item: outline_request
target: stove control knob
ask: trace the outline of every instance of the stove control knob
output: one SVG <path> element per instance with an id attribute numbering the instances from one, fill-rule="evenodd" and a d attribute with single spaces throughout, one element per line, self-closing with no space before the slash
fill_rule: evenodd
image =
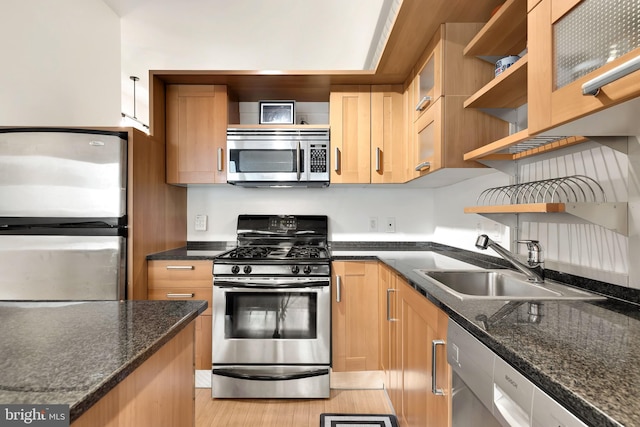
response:
<path id="1" fill-rule="evenodd" d="M 245 266 L 244 266 L 243 270 L 245 274 L 250 274 L 252 270 L 251 266 L 247 265 Z"/>
<path id="2" fill-rule="evenodd" d="M 299 266 L 295 265 L 291 267 L 291 272 L 294 274 L 298 274 L 300 270 Z"/>
<path id="3" fill-rule="evenodd" d="M 311 267 L 312 266 L 306 265 L 303 270 L 306 275 L 307 273 L 307 275 L 311 273 L 312 270 Z"/>
<path id="4" fill-rule="evenodd" d="M 231 271 L 234 275 L 235 274 L 239 273 L 240 269 L 238 265 L 233 265 L 231 269 Z"/>

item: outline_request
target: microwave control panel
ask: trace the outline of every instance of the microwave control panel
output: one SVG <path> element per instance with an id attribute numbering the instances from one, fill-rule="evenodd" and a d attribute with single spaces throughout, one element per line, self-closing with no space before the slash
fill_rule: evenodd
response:
<path id="1" fill-rule="evenodd" d="M 315 173 L 326 173 L 328 170 L 329 161 L 328 160 L 328 150 L 326 144 L 310 144 L 310 172 Z"/>

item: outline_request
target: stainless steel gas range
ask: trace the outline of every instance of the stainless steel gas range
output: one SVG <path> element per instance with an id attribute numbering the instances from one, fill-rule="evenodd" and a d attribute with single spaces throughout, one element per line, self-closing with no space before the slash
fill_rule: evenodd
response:
<path id="1" fill-rule="evenodd" d="M 216 257 L 213 268 L 213 341 L 212 398 L 328 398 L 330 391 L 329 381 L 331 328 L 330 254 L 327 243 L 328 233 L 327 216 L 239 215 L 237 227 L 237 248 Z"/>

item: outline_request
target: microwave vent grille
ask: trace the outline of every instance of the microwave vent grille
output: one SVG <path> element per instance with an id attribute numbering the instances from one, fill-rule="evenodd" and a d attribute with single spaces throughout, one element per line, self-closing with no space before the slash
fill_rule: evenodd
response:
<path id="1" fill-rule="evenodd" d="M 265 129 L 227 128 L 227 139 L 242 139 L 265 138 L 270 139 L 274 138 L 283 139 L 329 139 L 329 129 L 288 129 L 284 128 L 272 129 Z"/>

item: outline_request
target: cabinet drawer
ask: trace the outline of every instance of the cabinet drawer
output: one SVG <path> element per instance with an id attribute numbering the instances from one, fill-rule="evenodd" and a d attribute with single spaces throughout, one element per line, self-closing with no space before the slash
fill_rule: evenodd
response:
<path id="1" fill-rule="evenodd" d="M 212 261 L 208 260 L 199 260 L 195 261 L 183 260 L 176 260 L 174 261 L 166 260 L 160 261 L 149 261 L 148 266 L 148 289 L 161 287 L 164 288 L 187 287 L 212 287 Z"/>
<path id="2" fill-rule="evenodd" d="M 148 291 L 148 299 L 153 300 L 206 300 L 208 303 L 208 308 L 201 314 L 208 315 L 212 315 L 212 286 L 205 288 L 184 288 L 180 287 L 162 288 L 150 288 Z"/>

